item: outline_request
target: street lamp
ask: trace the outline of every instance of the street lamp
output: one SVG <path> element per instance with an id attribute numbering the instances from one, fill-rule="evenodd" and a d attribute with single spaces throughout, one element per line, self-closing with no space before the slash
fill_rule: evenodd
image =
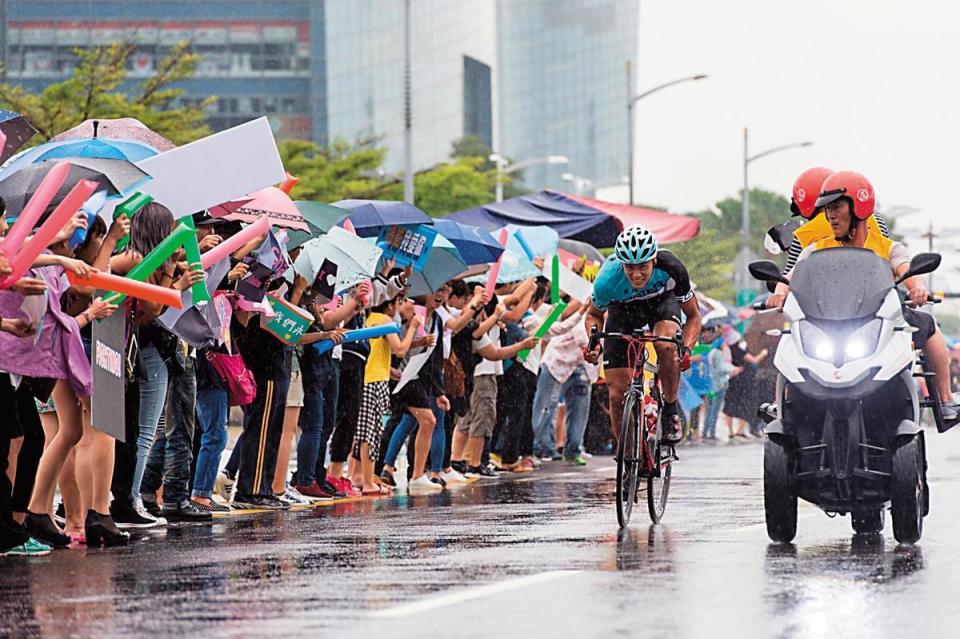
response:
<path id="1" fill-rule="evenodd" d="M 738 271 L 738 289 L 745 289 L 750 288 L 750 277 L 748 272 L 750 227 L 749 212 L 749 181 L 748 170 L 751 162 L 775 153 L 789 149 L 807 147 L 811 146 L 813 142 L 807 141 L 793 143 L 777 146 L 751 156 L 748 150 L 748 130 L 744 127 L 744 155 L 743 172 L 744 180 L 742 204 L 742 246 Z"/>
<path id="2" fill-rule="evenodd" d="M 634 118 L 633 109 L 636 102 L 656 92 L 681 83 L 705 79 L 709 76 L 703 74 L 699 74 L 680 78 L 661 84 L 634 96 L 633 90 L 632 66 L 629 60 L 626 64 L 627 76 L 627 91 L 628 137 L 628 165 L 629 187 L 629 204 L 634 205 Z"/>
<path id="3" fill-rule="evenodd" d="M 560 177 L 563 180 L 572 184 L 575 194 L 581 195 L 593 186 L 593 182 L 591 179 L 584 177 L 575 175 L 571 173 L 565 173 Z"/>
<path id="4" fill-rule="evenodd" d="M 509 160 L 497 153 L 494 153 L 489 156 L 489 160 L 495 163 L 497 168 L 496 179 L 496 201 L 499 202 L 503 201 L 503 187 L 504 177 L 508 174 L 528 168 L 535 165 L 546 164 L 554 165 L 559 164 L 569 164 L 569 157 L 561 155 L 550 155 L 539 158 L 534 158 L 518 162 L 511 164 Z"/>

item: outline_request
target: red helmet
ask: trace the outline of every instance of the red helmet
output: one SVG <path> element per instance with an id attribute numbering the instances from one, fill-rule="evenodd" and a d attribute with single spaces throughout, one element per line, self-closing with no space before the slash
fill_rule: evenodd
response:
<path id="1" fill-rule="evenodd" d="M 796 180 L 793 186 L 790 209 L 793 214 L 809 219 L 816 213 L 815 203 L 821 191 L 821 185 L 834 171 L 825 167 L 813 167 L 803 172 Z"/>
<path id="2" fill-rule="evenodd" d="M 830 203 L 844 197 L 850 199 L 853 215 L 860 220 L 865 220 L 874 213 L 875 205 L 875 193 L 872 185 L 862 174 L 852 171 L 839 171 L 829 176 L 823 183 L 820 190 L 820 194 L 815 203 L 816 209 L 820 209 Z"/>

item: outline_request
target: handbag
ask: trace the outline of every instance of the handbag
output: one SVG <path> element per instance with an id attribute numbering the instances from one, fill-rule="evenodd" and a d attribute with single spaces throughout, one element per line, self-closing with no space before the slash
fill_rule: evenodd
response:
<path id="1" fill-rule="evenodd" d="M 207 358 L 217 373 L 227 384 L 230 406 L 244 406 L 252 403 L 256 396 L 257 386 L 253 375 L 247 367 L 241 354 L 229 355 L 231 354 L 207 352 Z"/>

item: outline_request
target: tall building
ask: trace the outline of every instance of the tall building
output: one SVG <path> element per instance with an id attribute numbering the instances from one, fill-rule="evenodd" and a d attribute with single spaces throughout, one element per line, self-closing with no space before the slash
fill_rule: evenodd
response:
<path id="1" fill-rule="evenodd" d="M 267 114 L 278 137 L 312 139 L 322 144 L 339 137 L 348 141 L 375 138 L 389 150 L 383 170 L 394 175 L 403 169 L 404 91 L 404 0 L 0 0 L 0 49 L 7 79 L 34 91 L 68 76 L 76 64 L 74 49 L 131 40 L 138 46 L 128 65 L 131 85 L 150 75 L 171 46 L 186 39 L 201 57 L 195 77 L 183 82 L 186 101 L 216 96 L 207 121 L 215 131 Z M 626 172 L 625 61 L 637 59 L 638 0 L 410 0 L 413 168 L 422 169 L 449 158 L 452 140 L 473 134 L 502 155 L 519 162 L 555 154 L 569 157 L 569 165 L 533 166 L 524 172 L 524 186 L 533 189 L 549 186 L 572 188 L 560 179 L 567 171 L 597 186 L 619 183 Z"/>
<path id="2" fill-rule="evenodd" d="M 497 20 L 497 63 L 499 126 L 498 151 L 516 161 L 562 155 L 569 157 L 569 165 L 537 165 L 526 170 L 524 183 L 529 189 L 547 185 L 570 187 L 562 182 L 561 175 L 567 172 L 590 181 L 594 187 L 620 183 L 627 172 L 627 131 L 625 62 L 637 57 L 639 0 L 499 0 Z"/>

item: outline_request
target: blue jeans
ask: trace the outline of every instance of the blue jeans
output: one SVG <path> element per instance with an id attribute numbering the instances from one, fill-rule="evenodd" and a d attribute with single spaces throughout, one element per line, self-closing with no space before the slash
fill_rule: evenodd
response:
<path id="1" fill-rule="evenodd" d="M 440 409 L 436 403 L 436 398 L 431 398 L 431 408 L 436 419 L 436 424 L 432 433 L 430 451 L 429 470 L 433 472 L 442 472 L 446 442 L 445 422 L 446 412 Z M 394 431 L 389 443 L 384 459 L 384 465 L 396 466 L 396 460 L 403 444 L 417 426 L 417 421 L 410 412 L 405 412 L 400 422 Z"/>
<path id="2" fill-rule="evenodd" d="M 563 456 L 569 459 L 577 457 L 582 451 L 583 438 L 590 410 L 591 383 L 584 367 L 579 365 L 563 384 L 555 379 L 544 364 L 539 373 L 532 414 L 534 434 L 534 454 L 541 456 L 552 456 L 556 449 L 554 419 L 559 401 L 563 398 L 566 408 L 566 422 L 567 438 Z"/>
<path id="3" fill-rule="evenodd" d="M 711 438 L 716 436 L 716 426 L 724 401 L 726 393 L 726 387 L 714 394 L 713 398 L 708 400 L 707 409 L 703 429 L 702 436 L 706 438 Z"/>
<path id="4" fill-rule="evenodd" d="M 312 348 L 307 348 L 301 361 L 301 369 L 304 392 L 304 405 L 300 413 L 298 424 L 301 433 L 297 446 L 297 484 L 308 485 L 319 478 L 325 479 L 323 470 L 328 443 L 335 427 L 339 392 L 339 364 L 329 353 L 320 355 Z"/>
<path id="5" fill-rule="evenodd" d="M 155 346 L 148 345 L 140 351 L 143 373 L 146 379 L 140 382 L 140 398 L 138 422 L 139 426 L 136 461 L 132 484 L 131 499 L 135 501 L 140 497 L 141 488 L 148 457 L 156 436 L 158 424 L 166 402 L 168 382 L 168 368 Z"/>
<path id="6" fill-rule="evenodd" d="M 221 457 L 227 443 L 228 391 L 216 388 L 205 388 L 197 391 L 197 413 L 202 435 L 195 470 L 192 493 L 193 497 L 211 498 Z"/>
<path id="7" fill-rule="evenodd" d="M 165 504 L 179 504 L 188 501 L 196 415 L 196 403 L 197 393 L 194 363 L 192 359 L 183 358 L 185 371 L 170 375 L 168 410 L 167 408 L 165 429 L 152 448 L 147 462 L 141 487 L 141 494 L 155 495 L 162 482 Z"/>

